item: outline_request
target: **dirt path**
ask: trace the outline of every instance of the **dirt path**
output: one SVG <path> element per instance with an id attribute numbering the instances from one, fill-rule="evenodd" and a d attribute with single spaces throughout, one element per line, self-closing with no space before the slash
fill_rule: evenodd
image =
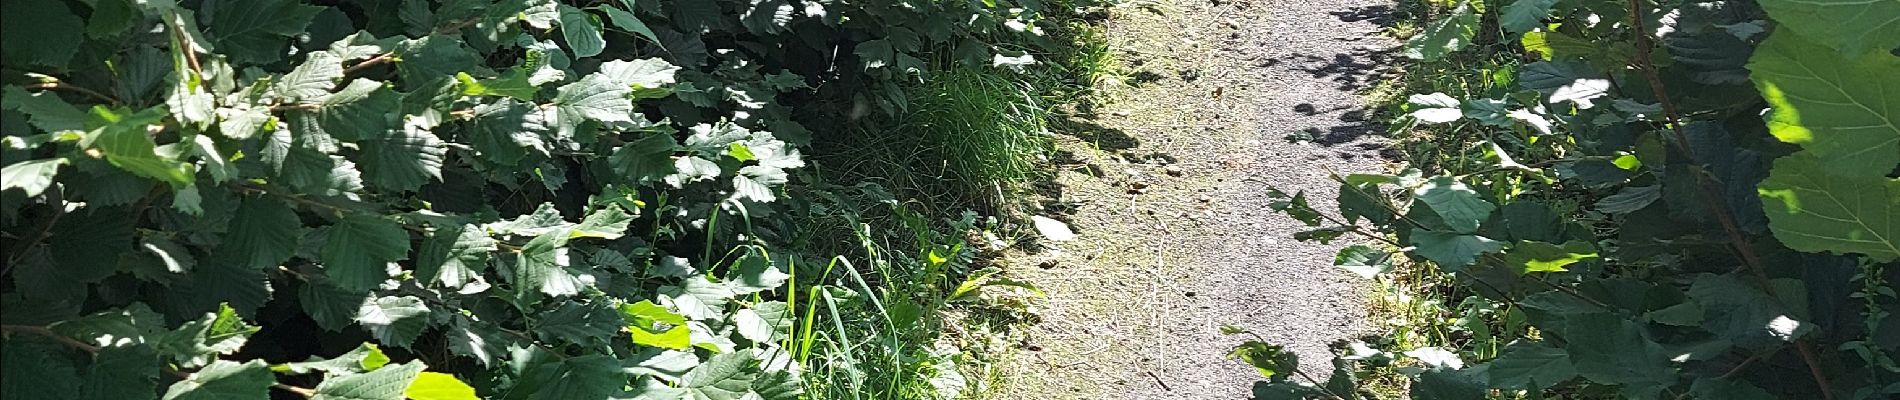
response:
<path id="1" fill-rule="evenodd" d="M 1041 286 L 1049 296 L 1039 310 L 1044 320 L 1026 333 L 1019 352 L 1001 365 L 1003 377 L 990 391 L 998 399 L 1243 399 L 1257 375 L 1224 353 L 1243 338 L 1220 335 L 1223 323 L 1248 328 L 1299 353 L 1306 370 L 1323 374 L 1328 368 L 1328 343 L 1359 333 L 1366 326 L 1363 282 L 1329 266 L 1337 247 L 1297 242 L 1290 237 L 1304 226 L 1266 207 L 1265 186 L 1307 191 L 1315 206 L 1327 210 L 1335 187 L 1326 174 L 1381 169 L 1376 136 L 1383 129 L 1370 124 L 1357 93 L 1381 79 L 1378 71 L 1394 44 L 1379 34 L 1390 10 L 1387 0 L 1172 0 L 1156 6 L 1122 6 L 1108 22 L 1110 42 L 1138 82 L 1077 123 L 1089 127 L 1060 138 L 1060 175 L 1049 189 L 1058 194 L 1042 213 L 1069 222 L 1080 237 L 1039 253 L 1010 259 L 1013 272 Z M 1314 140 L 1291 142 L 1285 138 L 1297 132 Z"/>

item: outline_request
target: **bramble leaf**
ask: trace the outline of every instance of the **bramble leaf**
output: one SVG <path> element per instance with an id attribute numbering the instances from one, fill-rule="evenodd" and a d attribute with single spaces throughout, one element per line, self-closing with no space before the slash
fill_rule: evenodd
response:
<path id="1" fill-rule="evenodd" d="M 253 360 L 243 363 L 219 360 L 192 374 L 187 378 L 170 386 L 162 400 L 224 400 L 268 398 L 271 385 L 276 383 L 275 377 L 263 360 Z"/>

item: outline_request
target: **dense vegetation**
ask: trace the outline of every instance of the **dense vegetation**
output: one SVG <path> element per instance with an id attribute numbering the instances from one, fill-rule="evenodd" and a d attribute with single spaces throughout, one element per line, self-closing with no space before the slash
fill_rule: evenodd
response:
<path id="1" fill-rule="evenodd" d="M 1396 174 L 1341 176 L 1338 216 L 1314 211 L 1302 194 L 1274 193 L 1283 211 L 1318 228 L 1301 236 L 1324 242 L 1354 232 L 1379 243 L 1345 247 L 1336 264 L 1383 281 L 1410 279 L 1392 269 L 1422 271 L 1441 280 L 1409 295 L 1439 301 L 1420 307 L 1433 322 L 1426 329 L 1342 346 L 1330 381 L 1304 379 L 1290 353 L 1256 340 L 1234 351 L 1269 377 L 1253 387 L 1256 399 L 1373 398 L 1383 394 L 1357 381 L 1381 370 L 1401 372 L 1414 399 L 1532 398 L 1881 399 L 1900 395 L 1900 321 L 1892 317 L 1900 252 L 1900 101 L 1900 24 L 1900 3 L 1769 0 L 1682 1 L 1614 0 L 1515 0 L 1501 2 L 1431 2 L 1413 11 L 1421 22 L 1402 52 L 1416 61 L 1406 79 L 1413 94 L 1400 113 L 1397 130 L 1417 132 L 1404 146 L 1415 169 Z"/>
<path id="2" fill-rule="evenodd" d="M 4 374 L 0 394 L 7 399 L 143 398 L 556 399 L 731 399 L 956 397 L 967 386 L 953 349 L 931 347 L 931 315 L 951 299 L 973 297 L 988 273 L 966 270 L 972 253 L 962 245 L 976 218 L 912 213 L 878 185 L 832 186 L 813 173 L 801 149 L 815 142 L 850 143 L 849 134 L 903 128 L 912 114 L 953 121 L 994 120 L 1014 108 L 974 109 L 953 120 L 910 104 L 919 92 L 962 89 L 929 78 L 944 70 L 1013 99 L 1035 89 L 971 75 L 1016 76 L 1053 42 L 1043 34 L 1044 10 L 1067 11 L 1069 2 L 726 0 L 713 1 L 393 0 L 371 1 L 5 0 L 0 131 L 4 133 L 0 226 Z M 1018 161 L 989 159 L 966 165 L 963 180 L 1000 179 L 980 171 L 1000 164 L 1021 175 Z M 882 240 L 866 219 L 886 220 L 905 240 Z M 1021 157 L 1019 134 L 997 147 Z"/>

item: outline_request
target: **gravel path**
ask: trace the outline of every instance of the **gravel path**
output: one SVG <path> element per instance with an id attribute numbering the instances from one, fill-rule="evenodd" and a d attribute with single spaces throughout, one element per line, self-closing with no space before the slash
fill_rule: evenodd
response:
<path id="1" fill-rule="evenodd" d="M 1047 188 L 1054 196 L 1042 214 L 1070 222 L 1080 238 L 1008 260 L 1013 272 L 1041 286 L 1048 296 L 1039 310 L 1043 320 L 1023 335 L 1018 354 L 1000 363 L 1002 379 L 991 388 L 993 399 L 1245 399 L 1257 373 L 1225 355 L 1228 349 L 1245 338 L 1220 335 L 1224 323 L 1248 328 L 1299 353 L 1304 369 L 1322 378 L 1329 369 L 1327 344 L 1365 331 L 1365 282 L 1329 266 L 1337 247 L 1290 240 L 1304 226 L 1267 208 L 1263 194 L 1268 185 L 1287 191 L 1304 190 L 1317 208 L 1329 209 L 1336 184 L 1327 178 L 1328 170 L 1344 173 L 1380 170 L 1378 126 L 1372 125 L 1357 93 L 1377 83 L 1394 42 L 1379 34 L 1390 10 L 1386 0 L 1176 0 L 1156 6 L 1124 6 L 1108 21 L 1108 38 L 1138 81 L 1076 123 L 1086 127 L 1059 138 L 1061 174 Z M 1285 137 L 1296 132 L 1314 140 L 1290 142 Z"/>

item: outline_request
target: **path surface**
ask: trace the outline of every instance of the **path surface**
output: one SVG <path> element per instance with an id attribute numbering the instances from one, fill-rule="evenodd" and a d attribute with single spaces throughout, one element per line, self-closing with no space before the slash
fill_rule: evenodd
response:
<path id="1" fill-rule="evenodd" d="M 1327 344 L 1363 332 L 1367 325 L 1364 281 L 1329 266 L 1337 247 L 1290 240 L 1304 226 L 1267 208 L 1266 186 L 1307 191 L 1315 206 L 1329 210 L 1336 184 L 1327 178 L 1328 169 L 1344 173 L 1380 170 L 1385 162 L 1377 156 L 1379 127 L 1371 125 L 1357 93 L 1377 83 L 1393 43 L 1380 34 L 1390 8 L 1386 0 L 1171 0 L 1154 7 L 1126 6 L 1113 13 L 1107 33 L 1124 65 L 1141 80 L 1078 122 L 1088 127 L 1059 138 L 1061 174 L 1048 188 L 1056 196 L 1041 213 L 1070 222 L 1081 238 L 1009 261 L 1013 272 L 1041 286 L 1049 296 L 1039 310 L 1044 321 L 1028 330 L 1016 355 L 1002 364 L 1003 379 L 992 388 L 993 399 L 1244 399 L 1258 374 L 1225 354 L 1244 338 L 1220 335 L 1224 323 L 1248 328 L 1299 353 L 1304 369 L 1322 376 L 1329 370 Z M 1316 140 L 1290 143 L 1285 137 L 1300 131 Z"/>

